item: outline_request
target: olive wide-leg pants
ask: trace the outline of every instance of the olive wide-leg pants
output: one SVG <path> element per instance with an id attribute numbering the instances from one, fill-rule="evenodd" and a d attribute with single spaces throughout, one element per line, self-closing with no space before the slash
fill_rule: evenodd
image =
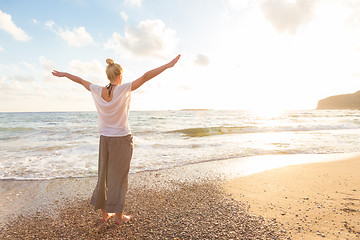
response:
<path id="1" fill-rule="evenodd" d="M 98 174 L 98 179 L 97 184 L 93 192 L 90 203 L 95 207 L 95 210 L 100 209 L 105 209 L 105 212 L 112 213 L 122 213 L 124 208 L 126 193 L 128 189 L 128 176 L 133 149 L 132 135 L 117 137 L 109 137 L 100 135 L 99 153 Z"/>

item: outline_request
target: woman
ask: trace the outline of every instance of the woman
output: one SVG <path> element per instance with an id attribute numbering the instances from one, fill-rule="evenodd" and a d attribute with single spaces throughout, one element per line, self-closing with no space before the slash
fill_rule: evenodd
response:
<path id="1" fill-rule="evenodd" d="M 91 198 L 91 203 L 96 209 L 101 209 L 103 222 L 105 222 L 111 217 L 115 215 L 115 220 L 117 224 L 121 224 L 130 220 L 131 216 L 124 215 L 123 211 L 128 183 L 128 175 L 133 149 L 132 137 L 128 122 L 128 117 L 131 93 L 147 81 L 161 73 L 165 70 L 174 66 L 181 56 L 179 55 L 168 63 L 145 73 L 144 75 L 132 82 L 128 83 L 122 84 L 122 69 L 120 65 L 116 63 L 111 59 L 106 60 L 107 64 L 106 73 L 110 82 L 105 88 L 91 83 L 81 78 L 65 72 L 59 72 L 55 70 L 51 73 L 58 77 L 66 77 L 71 80 L 82 85 L 91 92 L 98 114 L 98 120 L 100 135 L 99 153 L 98 180 L 97 184 Z"/>

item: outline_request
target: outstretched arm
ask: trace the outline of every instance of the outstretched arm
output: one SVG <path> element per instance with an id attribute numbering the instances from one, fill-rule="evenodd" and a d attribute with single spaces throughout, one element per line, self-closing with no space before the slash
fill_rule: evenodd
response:
<path id="1" fill-rule="evenodd" d="M 172 67 L 176 64 L 179 59 L 181 55 L 178 55 L 178 56 L 168 63 L 157 68 L 151 70 L 145 73 L 144 75 L 132 82 L 132 86 L 131 90 L 133 91 L 140 87 L 142 85 L 147 81 L 153 78 L 161 73 L 165 70 Z"/>
<path id="2" fill-rule="evenodd" d="M 57 77 L 66 77 L 71 80 L 82 85 L 88 90 L 90 91 L 90 85 L 91 83 L 81 78 L 71 74 L 65 72 L 61 72 L 54 70 L 53 70 L 52 74 Z"/>

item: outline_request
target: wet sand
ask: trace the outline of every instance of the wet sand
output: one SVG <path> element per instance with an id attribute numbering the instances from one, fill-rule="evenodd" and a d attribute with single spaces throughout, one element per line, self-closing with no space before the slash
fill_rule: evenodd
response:
<path id="1" fill-rule="evenodd" d="M 292 239 L 360 239 L 360 156 L 346 160 L 324 163 L 317 163 L 289 166 L 230 180 L 222 186 L 235 199 L 249 205 L 249 213 L 278 221 L 286 231 L 288 236 Z"/>

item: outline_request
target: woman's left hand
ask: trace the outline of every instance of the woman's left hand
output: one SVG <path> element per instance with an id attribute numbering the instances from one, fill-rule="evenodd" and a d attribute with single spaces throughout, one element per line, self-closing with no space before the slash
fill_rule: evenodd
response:
<path id="1" fill-rule="evenodd" d="M 167 64 L 167 67 L 170 68 L 174 66 L 177 62 L 181 56 L 180 54 L 171 61 Z"/>

